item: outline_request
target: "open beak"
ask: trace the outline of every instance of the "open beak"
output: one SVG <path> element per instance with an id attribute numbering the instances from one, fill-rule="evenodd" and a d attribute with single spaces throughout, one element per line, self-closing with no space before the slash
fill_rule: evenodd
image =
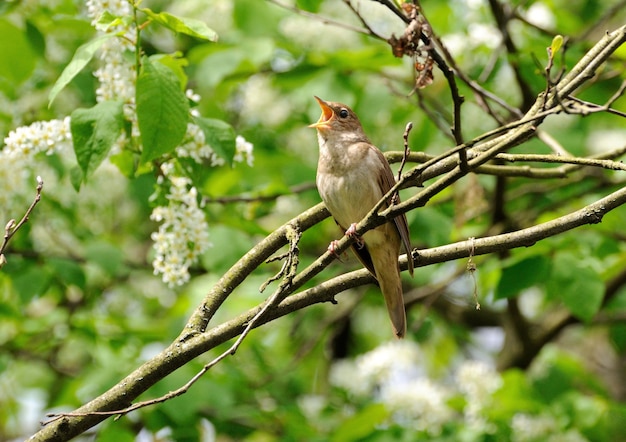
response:
<path id="1" fill-rule="evenodd" d="M 325 101 L 316 96 L 314 96 L 318 103 L 322 111 L 322 114 L 317 122 L 308 126 L 312 128 L 320 129 L 328 127 L 329 123 L 334 116 L 334 112 L 328 105 Z"/>

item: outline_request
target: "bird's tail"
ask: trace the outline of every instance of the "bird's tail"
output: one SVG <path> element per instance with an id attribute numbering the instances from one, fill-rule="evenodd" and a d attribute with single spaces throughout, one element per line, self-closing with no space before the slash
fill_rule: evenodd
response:
<path id="1" fill-rule="evenodd" d="M 400 243 L 399 235 L 390 234 L 388 230 L 384 236 L 385 240 L 372 247 L 367 247 L 372 259 L 375 271 L 375 275 L 377 279 L 384 298 L 395 336 L 398 338 L 403 338 L 406 332 L 406 318 L 400 274 L 398 263 L 398 258 Z M 365 236 L 366 243 L 375 237 L 381 240 L 379 228 L 366 233 Z M 386 229 L 390 224 L 381 226 Z M 370 232 L 375 234 L 368 238 Z"/>
<path id="2" fill-rule="evenodd" d="M 381 290 L 384 298 L 392 325 L 394 333 L 397 338 L 404 338 L 406 331 L 406 317 L 401 282 L 399 272 L 388 268 L 386 272 L 378 272 L 377 276 L 379 281 Z"/>

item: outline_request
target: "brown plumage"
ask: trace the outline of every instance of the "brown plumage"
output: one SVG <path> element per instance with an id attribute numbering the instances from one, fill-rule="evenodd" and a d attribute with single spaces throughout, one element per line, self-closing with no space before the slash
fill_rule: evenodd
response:
<path id="1" fill-rule="evenodd" d="M 318 139 L 320 149 L 316 183 L 323 201 L 339 226 L 345 231 L 351 229 L 352 225 L 361 221 L 374 206 L 395 183 L 393 172 L 381 151 L 372 144 L 365 134 L 357 116 L 347 105 L 334 102 L 326 102 L 315 96 L 322 110 L 322 114 L 318 122 L 309 126 L 317 129 Z M 413 276 L 413 264 L 410 255 L 410 244 L 408 226 L 404 213 L 393 220 L 363 234 L 362 244 L 354 244 L 352 248 L 362 263 L 377 279 L 384 297 L 395 334 L 398 338 L 402 338 L 406 331 L 406 320 L 398 261 L 401 243 L 408 255 L 409 271 Z"/>

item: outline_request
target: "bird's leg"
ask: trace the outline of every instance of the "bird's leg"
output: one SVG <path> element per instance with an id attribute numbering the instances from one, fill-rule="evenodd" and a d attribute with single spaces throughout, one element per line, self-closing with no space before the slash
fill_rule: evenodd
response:
<path id="1" fill-rule="evenodd" d="M 356 234 L 356 223 L 352 223 L 348 229 L 346 230 L 345 235 L 355 240 L 355 243 L 358 249 L 362 249 L 364 246 L 364 242 L 362 238 Z"/>
<path id="2" fill-rule="evenodd" d="M 340 255 L 336 253 L 337 243 L 339 242 L 336 240 L 332 240 L 334 241 L 331 241 L 327 249 L 335 258 L 341 262 L 343 262 Z"/>

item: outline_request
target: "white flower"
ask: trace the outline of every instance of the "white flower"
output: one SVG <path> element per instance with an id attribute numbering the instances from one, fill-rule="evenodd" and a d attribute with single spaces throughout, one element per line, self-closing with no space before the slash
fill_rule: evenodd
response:
<path id="1" fill-rule="evenodd" d="M 29 126 L 23 126 L 11 131 L 4 140 L 5 147 L 2 151 L 2 155 L 21 159 L 28 160 L 37 153 L 44 152 L 48 154 L 57 153 L 71 147 L 70 118 L 68 117 L 62 120 L 56 120 L 35 122 Z"/>
<path id="2" fill-rule="evenodd" d="M 492 394 L 501 387 L 503 382 L 501 376 L 493 368 L 482 362 L 478 361 L 465 361 L 457 371 L 456 376 L 456 381 L 459 389 L 466 397 L 466 405 L 464 411 L 465 419 L 469 425 L 484 432 L 489 432 L 493 429 L 486 421 L 482 415 L 482 410 L 492 404 Z"/>
<path id="3" fill-rule="evenodd" d="M 406 340 L 401 341 L 394 341 L 384 344 L 369 352 L 361 356 L 357 360 L 357 367 L 364 377 L 371 380 L 373 384 L 388 382 L 393 382 L 397 380 L 403 380 L 420 375 L 416 368 L 419 366 L 420 354 L 418 347 L 413 342 Z"/>
<path id="4" fill-rule="evenodd" d="M 180 157 L 188 157 L 201 164 L 204 160 L 208 160 L 212 167 L 224 165 L 225 161 L 215 153 L 211 146 L 206 143 L 204 132 L 196 125 L 188 122 L 187 132 L 182 142 L 176 149 L 176 154 Z"/>
<path id="5" fill-rule="evenodd" d="M 133 54 L 135 49 L 132 42 L 135 37 L 134 24 L 130 21 L 122 21 L 122 23 L 107 29 L 105 33 L 115 33 L 124 32 L 125 38 L 118 36 L 109 39 L 102 44 L 99 52 L 100 68 L 95 71 L 94 76 L 99 80 L 99 86 L 96 90 L 96 97 L 98 102 L 110 100 L 122 100 L 127 106 L 134 103 L 135 89 L 135 67 Z M 92 25 L 96 26 L 98 20 L 105 11 L 117 16 L 130 16 L 132 12 L 130 4 L 127 0 L 88 0 L 86 4 L 87 8 L 87 13 L 92 19 Z M 134 112 L 130 109 L 125 109 L 128 118 L 132 120 Z"/>
<path id="6" fill-rule="evenodd" d="M 307 418 L 310 421 L 318 418 L 323 410 L 326 405 L 327 407 L 327 397 L 322 395 L 309 394 L 300 396 L 297 401 L 299 407 L 303 413 Z"/>
<path id="7" fill-rule="evenodd" d="M 162 281 L 170 287 L 182 285 L 190 280 L 189 269 L 203 252 L 210 247 L 208 228 L 205 216 L 198 204 L 197 191 L 188 178 L 170 175 L 173 171 L 173 167 L 166 163 L 160 168 L 171 184 L 170 190 L 166 197 L 169 205 L 155 207 L 151 215 L 151 219 L 160 223 L 158 230 L 152 233 L 151 238 L 154 242 L 153 248 L 156 254 L 153 262 L 154 274 L 162 274 Z"/>
<path id="8" fill-rule="evenodd" d="M 527 20 L 531 23 L 543 28 L 548 29 L 553 29 L 556 24 L 556 19 L 553 13 L 550 8 L 541 2 L 534 2 L 528 9 L 524 14 Z"/>
<path id="9" fill-rule="evenodd" d="M 535 416 L 519 413 L 513 416 L 511 427 L 513 439 L 514 442 L 532 442 L 541 440 L 545 440 L 546 436 L 557 431 L 559 426 L 554 418 L 549 416 Z"/>
<path id="10" fill-rule="evenodd" d="M 480 361 L 466 361 L 457 371 L 456 378 L 460 391 L 482 403 L 488 402 L 492 394 L 502 386 L 502 380 L 499 374 L 490 366 Z"/>
<path id="11" fill-rule="evenodd" d="M 103 12 L 107 11 L 114 15 L 121 16 L 127 16 L 131 14 L 131 8 L 128 0 L 87 0 L 86 4 L 88 16 L 93 19 L 92 24 L 94 24 Z"/>
<path id="12" fill-rule="evenodd" d="M 243 119 L 250 123 L 255 124 L 259 123 L 271 127 L 275 127 L 285 121 L 292 114 L 292 106 L 289 100 L 281 97 L 274 89 L 269 78 L 262 75 L 258 74 L 250 77 L 242 89 L 241 115 Z"/>
<path id="13" fill-rule="evenodd" d="M 393 414 L 396 422 L 405 427 L 427 432 L 432 435 L 440 434 L 443 425 L 452 419 L 454 414 L 446 403 L 449 395 L 442 387 L 425 378 L 419 378 L 403 383 L 388 384 L 382 389 L 381 394 L 382 401 Z"/>
<path id="14" fill-rule="evenodd" d="M 331 384 L 345 389 L 356 396 L 372 398 L 383 403 L 392 414 L 394 421 L 400 425 L 434 435 L 439 434 L 443 425 L 453 417 L 453 412 L 446 404 L 449 395 L 444 388 L 426 378 L 420 365 L 421 353 L 416 344 L 410 341 L 394 341 L 380 346 L 353 361 L 343 360 L 336 363 L 331 367 L 330 376 Z"/>
<path id="15" fill-rule="evenodd" d="M 511 423 L 512 437 L 513 442 L 587 442 L 588 440 L 578 430 L 574 429 L 565 430 L 563 427 L 568 424 L 563 420 L 547 414 L 536 415 L 530 415 L 522 413 L 514 415 Z"/>
<path id="16" fill-rule="evenodd" d="M 253 144 L 245 140 L 244 136 L 238 135 L 236 138 L 236 152 L 233 159 L 236 162 L 246 162 L 249 166 L 253 166 L 254 159 L 253 150 Z"/>
<path id="17" fill-rule="evenodd" d="M 345 389 L 356 396 L 373 395 L 379 391 L 382 385 L 406 381 L 421 375 L 422 371 L 419 366 L 420 356 L 419 347 L 407 339 L 406 341 L 395 341 L 384 344 L 352 361 L 344 360 L 337 362 L 331 367 L 330 378 L 331 384 Z"/>
<path id="18" fill-rule="evenodd" d="M 364 378 L 357 368 L 355 361 L 353 360 L 342 359 L 334 363 L 330 368 L 329 379 L 330 384 L 343 389 L 356 396 L 365 396 L 371 393 L 372 387 L 370 381 Z"/>

